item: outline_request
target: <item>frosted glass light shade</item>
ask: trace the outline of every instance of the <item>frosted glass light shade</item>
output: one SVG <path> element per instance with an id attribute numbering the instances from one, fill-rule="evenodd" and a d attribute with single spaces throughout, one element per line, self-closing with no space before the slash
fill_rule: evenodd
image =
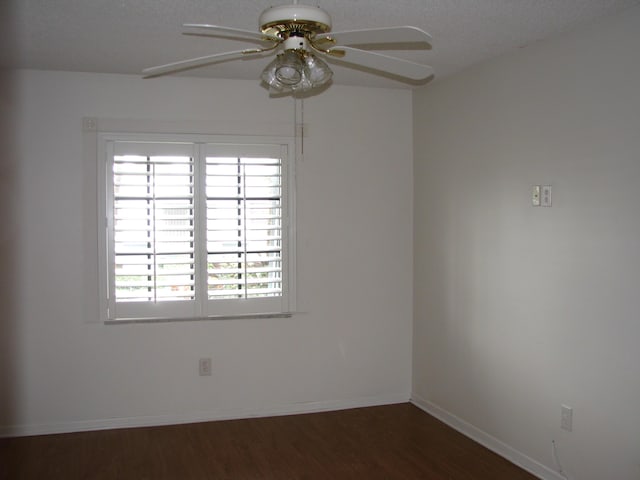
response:
<path id="1" fill-rule="evenodd" d="M 303 72 L 303 64 L 300 56 L 296 50 L 288 50 L 277 57 L 278 62 L 275 68 L 275 76 L 279 82 L 285 85 L 290 85 L 292 86 L 297 84 L 301 81 Z"/>
<path id="2" fill-rule="evenodd" d="M 304 73 L 313 86 L 322 86 L 331 79 L 333 73 L 325 62 L 311 54 L 305 55 L 305 62 Z"/>
<path id="3" fill-rule="evenodd" d="M 275 92 L 279 93 L 296 92 L 305 92 L 321 86 L 327 83 L 331 78 L 333 73 L 325 62 L 316 57 L 310 53 L 303 50 L 290 49 L 278 55 L 272 62 L 271 61 L 263 71 L 261 75 L 262 80 Z"/>

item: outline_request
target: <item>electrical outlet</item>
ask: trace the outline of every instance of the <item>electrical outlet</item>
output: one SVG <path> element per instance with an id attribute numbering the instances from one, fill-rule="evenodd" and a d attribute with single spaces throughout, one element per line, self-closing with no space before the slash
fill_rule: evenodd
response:
<path id="1" fill-rule="evenodd" d="M 543 185 L 541 189 L 541 206 L 546 207 L 551 207 L 552 205 L 552 186 L 550 185 Z"/>
<path id="2" fill-rule="evenodd" d="M 211 376 L 212 368 L 212 362 L 211 358 L 200 358 L 199 363 L 199 375 L 202 376 Z"/>
<path id="3" fill-rule="evenodd" d="M 572 407 L 564 405 L 561 405 L 561 428 L 567 431 L 572 432 Z"/>

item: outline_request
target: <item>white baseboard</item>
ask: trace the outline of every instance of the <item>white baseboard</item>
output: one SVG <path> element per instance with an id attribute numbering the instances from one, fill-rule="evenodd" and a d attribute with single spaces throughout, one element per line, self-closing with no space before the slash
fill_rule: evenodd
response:
<path id="1" fill-rule="evenodd" d="M 40 424 L 27 424 L 7 426 L 0 426 L 0 438 L 7 437 L 29 436 L 87 431 L 112 429 L 169 425 L 212 421 L 312 413 L 410 402 L 410 394 L 403 394 L 336 400 L 329 400 L 277 405 L 260 408 L 248 408 L 180 413 L 165 415 L 141 416 L 63 422 Z"/>
<path id="2" fill-rule="evenodd" d="M 414 394 L 411 401 L 414 405 L 461 433 L 525 470 L 543 480 L 566 480 L 563 476 L 546 466 L 524 454 L 485 432 L 434 404 Z"/>

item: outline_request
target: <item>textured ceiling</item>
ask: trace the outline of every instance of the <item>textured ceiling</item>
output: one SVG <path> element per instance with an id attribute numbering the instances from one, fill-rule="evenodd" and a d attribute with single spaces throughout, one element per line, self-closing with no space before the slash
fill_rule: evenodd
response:
<path id="1" fill-rule="evenodd" d="M 3 4 L 4 47 L 0 51 L 0 64 L 8 67 L 115 73 L 139 74 L 143 68 L 199 56 L 251 47 L 251 44 L 227 39 L 198 37 L 181 35 L 183 23 L 209 23 L 257 31 L 259 14 L 267 7 L 288 2 L 268 0 L 0 0 Z M 332 15 L 333 31 L 389 26 L 412 25 L 428 31 L 433 37 L 433 48 L 429 50 L 397 51 L 384 52 L 434 66 L 437 80 L 473 64 L 560 33 L 603 16 L 640 4 L 640 0 L 319 0 L 299 1 L 319 6 Z M 180 74 L 226 78 L 257 79 L 268 58 L 259 58 L 222 63 Z M 394 79 L 340 66 L 333 66 L 335 84 L 401 87 L 408 85 Z"/>

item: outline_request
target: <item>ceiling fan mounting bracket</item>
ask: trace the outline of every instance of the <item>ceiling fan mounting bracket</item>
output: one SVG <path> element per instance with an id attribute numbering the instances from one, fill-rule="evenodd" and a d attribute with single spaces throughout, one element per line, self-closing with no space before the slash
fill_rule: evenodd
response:
<path id="1" fill-rule="evenodd" d="M 326 33 L 331 30 L 331 20 L 329 14 L 318 7 L 298 4 L 282 5 L 269 8 L 262 13 L 259 20 L 260 26 L 262 33 L 273 35 L 285 39 L 298 34 L 308 38 L 313 38 L 316 34 Z"/>

